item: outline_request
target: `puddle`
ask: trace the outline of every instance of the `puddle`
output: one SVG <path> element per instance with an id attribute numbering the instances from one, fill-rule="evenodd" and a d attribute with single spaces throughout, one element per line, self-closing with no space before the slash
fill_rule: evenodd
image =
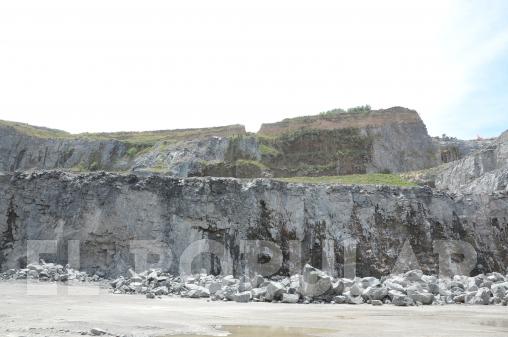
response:
<path id="1" fill-rule="evenodd" d="M 291 328 L 285 327 L 250 326 L 249 326 L 222 326 L 218 331 L 226 333 L 229 332 L 228 337 L 297 337 L 322 336 L 332 333 L 332 330 L 320 329 Z M 172 335 L 160 336 L 163 337 L 202 337 L 207 335 L 196 335 L 188 334 L 186 335 Z"/>
<path id="2" fill-rule="evenodd" d="M 480 322 L 480 325 L 495 327 L 504 327 L 508 328 L 508 320 L 491 320 L 487 321 L 484 321 Z"/>

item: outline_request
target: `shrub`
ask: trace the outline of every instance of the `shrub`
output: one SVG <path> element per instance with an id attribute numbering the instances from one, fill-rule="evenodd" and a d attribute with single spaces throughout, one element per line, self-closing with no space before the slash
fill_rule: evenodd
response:
<path id="1" fill-rule="evenodd" d="M 329 110 L 330 111 L 321 112 L 319 115 L 323 117 L 333 117 L 346 112 L 344 109 L 338 108 L 337 109 Z"/>
<path id="2" fill-rule="evenodd" d="M 349 113 L 366 113 L 371 111 L 372 110 L 370 106 L 371 105 L 366 105 L 362 106 L 359 106 L 350 108 L 346 111 Z"/>
<path id="3" fill-rule="evenodd" d="M 136 147 L 130 147 L 127 151 L 127 153 L 128 157 L 132 158 L 137 154 L 139 149 Z"/>

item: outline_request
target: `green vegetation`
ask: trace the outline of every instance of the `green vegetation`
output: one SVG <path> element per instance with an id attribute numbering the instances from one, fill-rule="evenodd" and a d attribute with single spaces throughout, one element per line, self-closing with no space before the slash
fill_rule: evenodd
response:
<path id="1" fill-rule="evenodd" d="M 339 108 L 326 111 L 319 113 L 319 116 L 324 117 L 335 117 L 341 114 L 350 113 L 366 113 L 372 111 L 371 107 L 369 105 L 365 105 L 363 106 L 359 106 L 350 108 L 346 110 Z"/>
<path id="2" fill-rule="evenodd" d="M 89 171 L 87 167 L 82 163 L 79 164 L 69 169 L 71 172 L 75 172 L 80 173 Z"/>
<path id="3" fill-rule="evenodd" d="M 143 171 L 148 172 L 154 173 L 165 174 L 169 172 L 167 167 L 162 164 L 159 163 L 153 167 L 148 168 L 144 169 L 143 170 Z"/>
<path id="4" fill-rule="evenodd" d="M 277 178 L 277 180 L 294 183 L 319 184 L 344 184 L 351 185 L 355 184 L 362 185 L 380 185 L 403 186 L 415 186 L 417 185 L 404 179 L 400 176 L 395 174 L 386 174 L 376 173 L 374 174 L 360 174 L 341 176 L 332 176 L 310 177 Z"/>
<path id="5" fill-rule="evenodd" d="M 29 136 L 47 139 L 78 139 L 101 140 L 116 140 L 128 143 L 149 146 L 165 141 L 170 143 L 184 140 L 205 138 L 215 136 L 228 137 L 240 134 L 245 134 L 244 126 L 238 125 L 226 126 L 209 128 L 187 129 L 154 131 L 138 132 L 124 132 L 102 133 L 87 133 L 73 134 L 63 131 L 41 127 L 37 127 L 22 123 L 6 121 L 0 120 L 0 126 L 12 127 L 18 132 Z"/>
<path id="6" fill-rule="evenodd" d="M 169 130 L 138 132 L 124 132 L 102 133 L 86 133 L 75 135 L 78 137 L 96 140 L 110 140 L 114 139 L 120 141 L 133 144 L 138 144 L 148 146 L 152 146 L 159 142 L 174 143 L 179 141 L 206 138 L 214 136 L 228 137 L 231 136 L 245 133 L 243 127 L 239 125 L 229 126 L 208 128 L 192 129 Z"/>
<path id="7" fill-rule="evenodd" d="M 269 168 L 262 163 L 258 161 L 252 160 L 248 160 L 240 159 L 235 162 L 236 167 L 239 168 L 247 168 L 252 167 L 256 168 L 260 170 L 265 170 Z"/>
<path id="8" fill-rule="evenodd" d="M 136 147 L 130 147 L 127 152 L 128 157 L 132 158 L 137 154 L 138 150 Z"/>
<path id="9" fill-rule="evenodd" d="M 128 149 L 126 155 L 131 159 L 135 157 L 140 154 L 145 152 L 152 148 L 152 147 L 153 146 L 136 144 L 137 145 L 130 145 Z M 159 147 L 163 147 L 165 145 L 163 144 Z"/>
<path id="10" fill-rule="evenodd" d="M 277 156 L 281 153 L 278 150 L 273 147 L 266 144 L 260 144 L 260 148 L 259 146 L 260 151 L 263 156 Z"/>
<path id="11" fill-rule="evenodd" d="M 100 168 L 100 166 L 97 161 L 95 161 L 90 164 L 89 169 L 91 171 L 98 171 Z"/>
<path id="12" fill-rule="evenodd" d="M 234 172 L 233 176 L 240 178 L 245 178 L 258 177 L 262 176 L 264 171 L 268 169 L 263 163 L 253 160 L 248 160 L 240 159 L 235 162 L 234 167 Z"/>
<path id="13" fill-rule="evenodd" d="M 351 107 L 346 110 L 341 108 L 338 108 L 322 112 L 317 115 L 311 115 L 303 116 L 288 118 L 283 119 L 282 122 L 289 123 L 293 123 L 297 122 L 300 123 L 310 123 L 314 122 L 318 118 L 333 118 L 345 114 L 355 114 L 368 113 L 372 111 L 371 105 L 363 105 L 361 106 Z"/>
<path id="14" fill-rule="evenodd" d="M 339 108 L 335 109 L 334 109 L 327 111 L 321 112 L 319 115 L 323 117 L 334 117 L 340 114 L 346 113 L 347 111 L 343 109 Z"/>
<path id="15" fill-rule="evenodd" d="M 38 127 L 23 123 L 13 122 L 0 120 L 0 126 L 12 127 L 18 132 L 31 136 L 40 138 L 57 139 L 63 139 L 72 138 L 71 134 L 64 131 L 42 127 Z"/>
<path id="16" fill-rule="evenodd" d="M 349 113 L 367 113 L 371 111 L 372 110 L 370 106 L 369 105 L 365 105 L 363 106 L 359 106 L 350 108 L 346 111 Z"/>

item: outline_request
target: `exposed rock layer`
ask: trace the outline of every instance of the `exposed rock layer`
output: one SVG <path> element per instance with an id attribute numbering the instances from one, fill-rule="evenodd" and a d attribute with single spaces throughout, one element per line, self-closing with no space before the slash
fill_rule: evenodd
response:
<path id="1" fill-rule="evenodd" d="M 115 171 L 160 172 L 181 177 L 196 176 L 277 177 L 337 175 L 378 172 L 402 172 L 432 167 L 442 162 L 439 145 L 429 137 L 425 126 L 416 111 L 400 107 L 390 109 L 320 116 L 301 117 L 263 126 L 258 134 L 247 134 L 243 126 L 235 125 L 216 128 L 125 133 L 91 134 L 72 135 L 65 132 L 9 122 L 0 122 L 0 171 L 9 171 L 35 169 L 70 169 L 80 171 L 94 171 L 98 170 Z"/>
<path id="2" fill-rule="evenodd" d="M 470 243 L 478 253 L 478 265 L 474 271 L 505 271 L 508 261 L 508 199 L 506 193 L 474 195 L 457 198 L 428 188 L 403 188 L 370 186 L 310 185 L 295 185 L 264 179 L 245 181 L 228 178 L 194 178 L 180 179 L 156 176 L 141 178 L 137 176 L 101 173 L 77 175 L 56 171 L 49 172 L 19 173 L 0 176 L 0 261 L 2 269 L 23 267 L 26 262 L 26 240 L 60 240 L 56 262 L 67 263 L 67 240 L 81 240 L 81 267 L 89 271 L 103 270 L 111 274 L 123 273 L 133 264 L 129 249 L 131 240 L 153 240 L 152 245 L 172 250 L 174 261 L 170 269 L 175 273 L 178 268 L 178 258 L 191 242 L 205 238 L 220 241 L 232 257 L 231 266 L 235 273 L 242 273 L 241 239 L 273 241 L 282 248 L 284 263 L 280 273 L 289 273 L 289 242 L 295 240 L 301 244 L 302 260 L 320 268 L 327 240 L 332 240 L 332 255 L 335 261 L 333 269 L 340 275 L 343 271 L 344 253 L 343 243 L 349 239 L 357 240 L 357 274 L 364 276 L 380 276 L 390 272 L 403 245 L 408 239 L 423 271 L 437 273 L 437 256 L 432 252 L 435 240 L 463 240 Z M 202 256 L 202 265 L 218 268 L 214 258 Z"/>
<path id="3" fill-rule="evenodd" d="M 420 184 L 427 184 L 436 188 L 459 194 L 487 194 L 497 192 L 508 192 L 508 131 L 496 139 L 485 142 L 476 149 L 470 152 L 463 158 L 424 171 L 405 174 L 406 178 L 412 179 Z"/>

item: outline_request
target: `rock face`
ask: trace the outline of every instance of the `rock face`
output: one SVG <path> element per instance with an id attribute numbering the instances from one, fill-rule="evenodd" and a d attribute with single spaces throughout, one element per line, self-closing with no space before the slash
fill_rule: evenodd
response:
<path id="1" fill-rule="evenodd" d="M 178 272 L 179 258 L 190 244 L 201 239 L 215 240 L 224 246 L 220 264 L 217 256 L 203 255 L 193 261 L 193 270 L 204 268 L 216 272 L 225 268 L 234 274 L 244 273 L 244 258 L 241 240 L 265 240 L 277 244 L 282 250 L 282 267 L 277 273 L 288 275 L 298 262 L 307 263 L 339 276 L 344 274 L 345 245 L 350 250 L 353 239 L 357 241 L 357 259 L 356 273 L 361 276 L 381 276 L 389 273 L 405 243 L 409 243 L 422 270 L 437 273 L 437 256 L 432 252 L 435 240 L 463 240 L 470 243 L 478 254 L 478 264 L 473 272 L 504 271 L 508 263 L 508 199 L 505 194 L 453 197 L 445 193 L 419 187 L 405 188 L 374 186 L 308 185 L 283 183 L 267 179 L 243 180 L 228 178 L 176 178 L 157 176 L 144 177 L 106 173 L 72 174 L 59 171 L 38 171 L 31 173 L 0 174 L 0 265 L 2 269 L 26 267 L 26 240 L 58 240 L 56 256 L 43 257 L 48 261 L 65 265 L 68 261 L 69 240 L 80 240 L 80 268 L 90 272 L 102 271 L 109 275 L 125 273 L 134 263 L 132 255 L 132 240 L 149 240 L 149 246 L 160 248 L 173 262 L 168 268 L 170 272 Z M 294 242 L 301 250 L 301 259 L 289 253 Z"/>
<path id="2" fill-rule="evenodd" d="M 269 145 L 276 150 L 277 155 L 270 159 L 275 171 L 287 175 L 324 175 L 381 172 L 402 172 L 432 167 L 440 163 L 437 153 L 438 149 L 428 134 L 425 126 L 416 111 L 400 107 L 394 107 L 386 110 L 377 110 L 358 113 L 342 113 L 331 116 L 314 116 L 294 118 L 271 124 L 263 124 L 259 133 L 260 136 L 270 137 Z M 320 166 L 320 170 L 306 166 L 301 164 Z"/>
<path id="3" fill-rule="evenodd" d="M 471 154 L 460 160 L 448 164 L 436 175 L 436 188 L 449 190 L 456 193 L 490 193 L 498 191 L 508 191 L 508 138 L 505 131 L 492 145 Z"/>
<path id="4" fill-rule="evenodd" d="M 12 126 L 0 124 L 0 171 L 8 171 L 23 170 L 35 168 L 46 169 L 80 167 L 80 165 L 87 169 L 94 168 L 94 166 L 110 170 L 114 168 L 114 163 L 124 157 L 128 150 L 127 144 L 112 140 L 103 141 L 99 140 L 95 141 L 86 139 L 69 139 L 63 131 L 53 131 L 57 133 L 51 138 L 39 134 L 29 135 Z"/>
<path id="5" fill-rule="evenodd" d="M 0 171 L 11 172 L 17 170 L 40 169 L 67 169 L 81 172 L 102 170 L 109 171 L 129 171 L 141 173 L 161 173 L 181 177 L 197 176 L 258 177 L 269 177 L 314 176 L 385 172 L 402 172 L 429 168 L 441 163 L 439 145 L 429 137 L 425 126 L 416 111 L 398 107 L 388 109 L 321 116 L 302 117 L 271 124 L 264 124 L 258 134 L 248 134 L 243 126 L 235 125 L 213 128 L 140 132 L 127 132 L 72 135 L 63 131 L 47 129 L 18 123 L 0 121 Z"/>
<path id="6" fill-rule="evenodd" d="M 446 163 L 461 159 L 472 153 L 483 149 L 492 145 L 495 140 L 491 139 L 463 140 L 444 136 L 442 137 L 434 137 L 433 140 L 435 144 L 440 150 L 440 158 L 442 163 Z"/>
<path id="7" fill-rule="evenodd" d="M 231 137 L 246 134 L 244 126 L 236 125 L 213 128 L 124 133 L 72 135 L 62 131 L 43 128 L 17 123 L 0 121 L 0 171 L 9 171 L 33 169 L 70 169 L 78 171 L 93 171 L 97 170 L 155 172 L 163 171 L 176 176 L 188 176 L 195 172 L 200 173 L 202 161 L 225 161 L 227 156 Z M 249 140 L 237 145 L 238 157 L 257 158 L 256 144 Z"/>
<path id="8" fill-rule="evenodd" d="M 494 140 L 484 141 L 477 149 L 470 152 L 462 158 L 431 169 L 416 173 L 415 177 L 412 172 L 406 177 L 422 184 L 427 184 L 437 188 L 443 190 L 458 194 L 488 194 L 508 191 L 508 130 L 501 135 L 501 136 Z"/>

